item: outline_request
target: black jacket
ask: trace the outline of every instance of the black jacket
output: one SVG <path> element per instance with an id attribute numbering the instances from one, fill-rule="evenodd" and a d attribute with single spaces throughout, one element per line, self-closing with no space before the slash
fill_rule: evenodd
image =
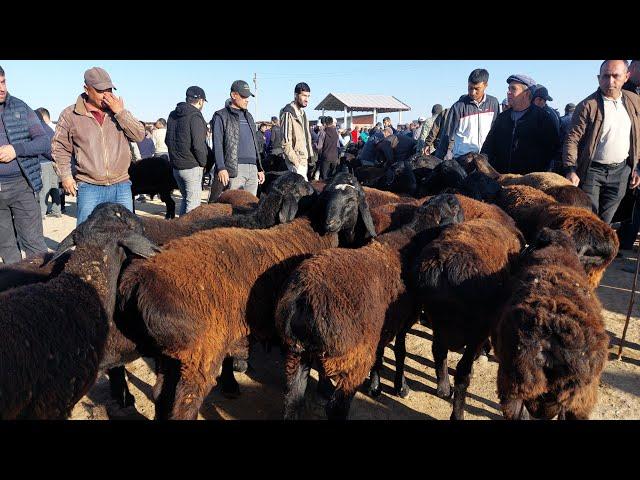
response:
<path id="1" fill-rule="evenodd" d="M 501 174 L 511 173 L 520 174 L 545 171 L 549 169 L 551 162 L 559 148 L 559 133 L 552 118 L 542 109 L 532 104 L 514 127 L 510 109 L 499 114 L 484 143 L 481 152 L 488 156 L 490 164 Z"/>
<path id="2" fill-rule="evenodd" d="M 240 138 L 240 130 L 239 115 L 244 114 L 252 134 L 252 137 L 255 149 L 257 153 L 256 166 L 258 171 L 263 171 L 261 156 L 262 150 L 258 143 L 256 126 L 252 116 L 247 110 L 232 109 L 229 100 L 227 100 L 224 108 L 215 112 L 210 123 L 213 132 L 214 152 L 216 156 L 216 172 L 226 168 L 230 178 L 236 178 L 238 174 L 238 150 Z M 221 139 L 216 133 L 215 123 L 218 117 L 222 123 L 223 134 Z M 222 152 L 222 159 L 218 158 L 219 152 Z"/>
<path id="3" fill-rule="evenodd" d="M 206 123 L 200 110 L 194 106 L 185 102 L 180 102 L 174 111 L 170 113 L 167 123 L 167 131 L 165 141 L 167 146 L 172 167 L 179 170 L 203 167 L 207 165 Z"/>
<path id="4" fill-rule="evenodd" d="M 398 134 L 400 135 L 391 135 L 387 137 L 382 141 L 376 145 L 377 155 L 377 162 L 386 166 L 389 166 L 396 162 L 408 160 L 414 153 L 417 141 L 411 136 L 404 135 Z"/>
<path id="5" fill-rule="evenodd" d="M 271 135 L 270 142 L 271 148 L 270 153 L 273 155 L 279 155 L 283 154 L 282 144 L 283 140 L 282 130 L 279 125 L 273 125 L 271 128 Z"/>
<path id="6" fill-rule="evenodd" d="M 320 162 L 327 162 L 335 164 L 339 163 L 338 146 L 338 133 L 335 126 L 328 127 L 325 127 L 322 146 L 319 146 L 318 157 Z"/>

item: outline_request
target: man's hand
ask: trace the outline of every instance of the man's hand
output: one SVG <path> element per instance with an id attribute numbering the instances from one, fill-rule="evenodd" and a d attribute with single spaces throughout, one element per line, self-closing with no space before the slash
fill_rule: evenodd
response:
<path id="1" fill-rule="evenodd" d="M 265 175 L 263 171 L 259 171 L 257 174 L 258 182 L 258 184 L 263 184 L 265 180 Z"/>
<path id="2" fill-rule="evenodd" d="M 73 196 L 76 196 L 77 192 L 77 185 L 73 177 L 68 177 L 61 181 L 62 185 L 62 186 L 66 194 L 69 194 Z"/>
<path id="3" fill-rule="evenodd" d="M 226 187 L 229 182 L 229 175 L 227 170 L 226 169 L 218 172 L 217 176 L 218 182 L 219 180 L 222 184 L 222 185 Z"/>
<path id="4" fill-rule="evenodd" d="M 422 150 L 422 155 L 425 156 L 429 155 L 430 146 L 425 146 Z"/>
<path id="5" fill-rule="evenodd" d="M 639 186 L 640 184 L 640 175 L 635 167 L 632 171 L 631 178 L 630 188 L 633 189 Z"/>
<path id="6" fill-rule="evenodd" d="M 453 159 L 453 155 L 452 151 L 448 151 L 445 156 L 443 160 L 451 160 Z"/>
<path id="7" fill-rule="evenodd" d="M 570 180 L 571 181 L 573 185 L 577 187 L 579 184 L 580 180 L 576 173 L 575 172 L 571 172 L 566 175 L 566 178 Z"/>
<path id="8" fill-rule="evenodd" d="M 113 113 L 117 115 L 124 110 L 124 103 L 122 98 L 116 96 L 110 92 L 105 92 L 103 99 L 104 99 L 104 102 Z"/>
<path id="9" fill-rule="evenodd" d="M 7 163 L 11 161 L 16 158 L 16 154 L 15 150 L 12 145 L 5 145 L 0 147 L 0 162 L 5 163 Z"/>

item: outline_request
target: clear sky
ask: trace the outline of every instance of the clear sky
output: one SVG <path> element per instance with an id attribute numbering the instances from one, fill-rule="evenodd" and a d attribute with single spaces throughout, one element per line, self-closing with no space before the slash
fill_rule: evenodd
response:
<path id="1" fill-rule="evenodd" d="M 309 119 L 316 119 L 322 112 L 313 110 L 328 93 L 351 93 L 393 95 L 413 109 L 402 114 L 402 122 L 428 115 L 434 102 L 448 107 L 466 92 L 468 74 L 475 68 L 486 68 L 490 74 L 488 93 L 502 101 L 506 96 L 506 78 L 512 73 L 525 73 L 547 87 L 553 100 L 549 104 L 564 114 L 564 106 L 569 102 L 577 103 L 597 89 L 596 77 L 601 60 L 534 61 L 530 60 L 467 60 L 366 61 L 362 60 L 344 61 L 315 60 L 307 61 L 250 60 L 232 61 L 188 60 L 122 60 L 118 61 L 98 60 L 75 61 L 37 60 L 0 60 L 0 66 L 4 67 L 9 93 L 27 102 L 33 109 L 43 106 L 49 110 L 54 121 L 65 107 L 73 103 L 82 91 L 84 70 L 93 66 L 101 66 L 109 72 L 117 89 L 116 94 L 123 97 L 126 106 L 139 120 L 150 121 L 167 116 L 179 101 L 183 101 L 188 85 L 198 85 L 206 91 L 208 101 L 203 112 L 205 119 L 210 120 L 214 112 L 223 107 L 233 80 L 246 80 L 254 91 L 253 76 L 257 72 L 258 88 L 258 111 L 256 116 L 256 99 L 251 99 L 249 109 L 257 120 L 267 120 L 293 99 L 293 87 L 302 80 L 311 86 L 311 98 L 307 113 Z M 398 123 L 398 113 L 390 114 L 393 123 Z M 325 112 L 336 117 L 339 113 Z"/>

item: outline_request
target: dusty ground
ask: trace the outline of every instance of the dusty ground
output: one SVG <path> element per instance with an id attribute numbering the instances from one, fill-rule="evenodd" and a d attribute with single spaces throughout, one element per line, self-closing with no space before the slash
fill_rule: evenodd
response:
<path id="1" fill-rule="evenodd" d="M 602 376 L 598 403 L 592 415 L 592 419 L 640 419 L 640 347 L 639 298 L 634 306 L 622 361 L 616 359 L 629 302 L 633 274 L 620 269 L 625 265 L 635 265 L 636 252 L 623 251 L 624 258 L 616 259 L 607 271 L 597 292 L 604 308 L 603 313 L 607 328 L 611 337 L 610 360 Z M 359 392 L 352 405 L 350 419 L 448 419 L 451 412 L 451 403 L 435 396 L 435 378 L 431 350 L 431 331 L 418 323 L 407 337 L 407 379 L 412 392 L 406 400 L 391 395 L 394 362 L 392 349 L 387 348 L 385 355 L 385 369 L 383 373 L 383 394 L 374 400 Z M 247 374 L 235 374 L 243 392 L 239 398 L 228 399 L 221 395 L 217 387 L 207 397 L 201 411 L 200 419 L 281 419 L 284 383 L 282 358 L 277 348 L 268 353 L 258 346 L 252 353 L 251 366 Z M 136 399 L 136 408 L 120 409 L 109 398 L 108 381 L 105 375 L 100 375 L 94 388 L 75 406 L 71 419 L 151 419 L 155 413 L 150 391 L 155 380 L 152 360 L 140 359 L 127 365 L 131 391 Z M 501 419 L 496 390 L 497 363 L 491 359 L 483 362 L 476 362 L 465 414 L 467 419 Z M 75 227 L 75 204 L 71 202 L 62 218 L 46 218 L 43 231 L 51 249 Z M 307 393 L 307 419 L 324 419 L 322 402 L 315 394 L 313 381 Z M 163 215 L 165 206 L 157 200 L 145 203 L 135 202 L 139 213 L 145 215 Z M 461 355 L 453 353 L 449 355 L 450 374 Z"/>

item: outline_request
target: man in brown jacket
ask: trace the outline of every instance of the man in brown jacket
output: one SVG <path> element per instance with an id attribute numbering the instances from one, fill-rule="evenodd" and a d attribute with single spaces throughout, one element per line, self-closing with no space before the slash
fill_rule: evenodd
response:
<path id="1" fill-rule="evenodd" d="M 302 82 L 296 85 L 294 91 L 294 101 L 284 107 L 280 112 L 280 122 L 282 126 L 282 132 L 283 136 L 282 145 L 287 169 L 300 174 L 307 178 L 307 172 L 312 173 L 315 165 L 316 156 L 313 149 L 309 125 L 306 114 L 304 110 L 308 104 L 310 93 L 310 88 L 306 83 Z"/>
<path id="2" fill-rule="evenodd" d="M 130 210 L 133 209 L 131 187 L 128 171 L 131 161 L 129 142 L 139 142 L 144 139 L 145 131 L 143 126 L 124 106 L 123 100 L 112 93 L 115 88 L 108 73 L 102 68 L 94 67 L 84 72 L 85 92 L 79 96 L 75 104 L 66 108 L 60 115 L 52 142 L 52 155 L 65 192 L 77 197 L 77 225 L 82 224 L 99 203 L 112 202 L 121 204 Z M 76 173 L 71 172 L 71 157 L 75 157 Z"/>
<path id="3" fill-rule="evenodd" d="M 610 223 L 624 195 L 631 174 L 630 188 L 636 188 L 640 183 L 640 175 L 637 168 L 640 157 L 640 118 L 640 97 L 621 88 L 629 77 L 627 61 L 621 60 L 607 60 L 602 63 L 598 77 L 599 89 L 576 106 L 572 119 L 572 123 L 563 146 L 562 159 L 567 178 L 582 189 L 590 196 L 594 210 L 605 222 Z"/>

